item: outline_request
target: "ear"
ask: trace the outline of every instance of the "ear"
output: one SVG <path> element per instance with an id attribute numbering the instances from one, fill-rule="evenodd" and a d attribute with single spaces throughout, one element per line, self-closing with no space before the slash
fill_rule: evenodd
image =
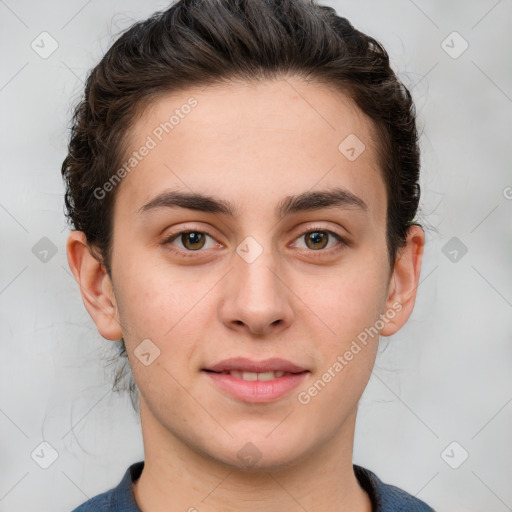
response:
<path id="1" fill-rule="evenodd" d="M 83 301 L 86 308 L 95 323 L 100 335 L 110 340 L 116 340 L 122 338 L 122 330 L 120 325 L 117 306 L 110 277 L 107 273 L 105 267 L 93 253 L 84 233 L 80 231 L 73 231 L 69 234 L 66 247 L 68 264 L 79 286 Z"/>
<path id="2" fill-rule="evenodd" d="M 388 286 L 388 294 L 384 314 L 387 320 L 380 333 L 383 336 L 389 336 L 397 332 L 406 322 L 412 313 L 415 302 L 421 267 L 422 258 L 425 241 L 425 237 L 422 227 L 415 225 L 411 225 L 408 230 L 406 245 L 399 251 Z M 394 316 L 390 316 L 393 311 Z"/>

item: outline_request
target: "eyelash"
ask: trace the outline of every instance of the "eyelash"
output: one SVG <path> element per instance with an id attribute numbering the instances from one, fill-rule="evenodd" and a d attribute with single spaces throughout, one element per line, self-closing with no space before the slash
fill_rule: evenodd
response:
<path id="1" fill-rule="evenodd" d="M 195 251 L 186 249 L 177 249 L 170 244 L 172 242 L 183 234 L 192 233 L 198 233 L 206 235 L 213 239 L 215 238 L 208 233 L 200 230 L 192 229 L 188 229 L 173 234 L 166 238 L 162 243 L 162 245 L 169 245 L 172 251 L 184 257 L 191 258 L 195 258 L 199 257 L 196 253 L 204 252 L 201 248 Z M 334 232 L 321 227 L 317 227 L 313 226 L 306 231 L 300 234 L 295 240 L 314 232 L 319 232 L 326 233 L 334 238 L 342 245 L 333 251 L 336 253 L 344 248 L 344 246 L 349 246 L 349 243 L 340 235 Z M 317 250 L 309 249 L 309 251 L 314 258 L 324 256 L 326 252 L 332 252 L 328 249 L 319 249 Z"/>

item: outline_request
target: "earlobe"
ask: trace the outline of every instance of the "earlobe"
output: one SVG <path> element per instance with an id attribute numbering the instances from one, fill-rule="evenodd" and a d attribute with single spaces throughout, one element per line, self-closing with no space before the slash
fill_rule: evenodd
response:
<path id="1" fill-rule="evenodd" d="M 69 234 L 66 247 L 68 262 L 70 268 L 79 286 L 84 304 L 91 317 L 95 323 L 100 334 L 105 338 L 111 340 L 117 340 L 123 336 L 111 280 L 104 266 L 92 252 L 84 233 L 80 231 L 73 231 Z"/>
<path id="2" fill-rule="evenodd" d="M 406 245 L 400 250 L 395 263 L 389 285 L 387 299 L 384 314 L 387 318 L 385 325 L 381 331 L 381 336 L 389 336 L 397 332 L 406 322 L 410 316 L 414 307 L 419 279 L 423 252 L 425 241 L 425 237 L 422 227 L 415 225 L 409 226 Z"/>

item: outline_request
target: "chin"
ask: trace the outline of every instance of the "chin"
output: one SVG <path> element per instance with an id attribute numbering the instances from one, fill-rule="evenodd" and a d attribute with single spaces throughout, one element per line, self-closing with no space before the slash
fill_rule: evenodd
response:
<path id="1" fill-rule="evenodd" d="M 211 451 L 208 455 L 218 462 L 227 466 L 231 469 L 239 472 L 252 474 L 284 471 L 295 466 L 307 458 L 313 447 L 306 451 L 303 443 L 290 437 L 283 439 L 278 437 L 274 439 L 268 438 L 268 430 L 265 434 L 257 435 L 250 437 L 246 435 L 229 440 L 223 453 L 218 450 L 223 447 L 217 444 L 215 452 Z M 303 439 L 309 437 L 305 435 Z M 233 451 L 233 446 L 237 447 Z"/>

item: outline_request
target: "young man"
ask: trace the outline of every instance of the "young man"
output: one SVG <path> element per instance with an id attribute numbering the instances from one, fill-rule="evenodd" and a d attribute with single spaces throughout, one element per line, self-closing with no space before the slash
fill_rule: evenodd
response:
<path id="1" fill-rule="evenodd" d="M 77 110 L 69 154 L 62 168 L 68 186 L 66 201 L 75 230 L 70 233 L 67 246 L 69 265 L 78 282 L 87 309 L 104 339 L 123 341 L 137 388 L 146 459 L 130 467 L 118 487 L 83 504 L 77 511 L 236 511 L 307 510 L 311 512 L 430 511 L 426 504 L 351 462 L 357 406 L 370 376 L 380 335 L 389 336 L 403 327 L 413 310 L 425 237 L 420 226 L 413 222 L 418 202 L 418 154 L 412 102 L 390 70 L 384 50 L 330 10 L 305 1 L 235 3 L 218 0 L 210 2 L 177 2 L 167 11 L 133 27 L 119 39 L 87 80 L 86 97 Z M 371 101 L 384 109 L 373 117 Z M 329 75 L 329 65 L 346 72 Z M 365 76 L 368 84 L 357 83 L 356 76 Z"/>

